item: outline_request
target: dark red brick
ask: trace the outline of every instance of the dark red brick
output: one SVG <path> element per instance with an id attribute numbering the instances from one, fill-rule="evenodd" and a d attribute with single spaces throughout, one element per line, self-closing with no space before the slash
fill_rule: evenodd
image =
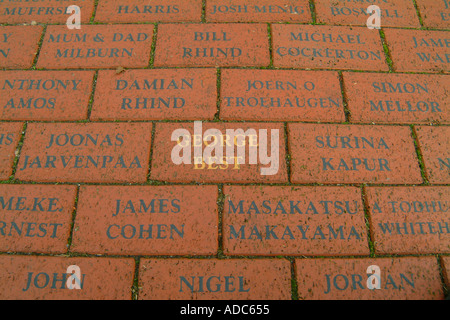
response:
<path id="1" fill-rule="evenodd" d="M 450 79 L 447 75 L 413 74 L 386 74 L 364 73 L 346 73 L 344 75 L 345 89 L 352 122 L 369 123 L 428 123 L 433 122 L 450 123 L 450 111 L 447 107 L 450 103 Z"/>
<path id="2" fill-rule="evenodd" d="M 200 22 L 202 13 L 202 0 L 192 0 L 188 1 L 182 0 L 154 0 L 150 1 L 146 0 L 101 0 L 98 5 L 95 20 L 99 22 L 127 23 L 128 22 L 154 22 L 158 21 L 163 22 Z"/>
<path id="3" fill-rule="evenodd" d="M 450 133 L 450 127 L 431 127 L 419 126 L 415 128 L 417 134 L 419 146 L 422 154 L 425 168 L 428 179 L 431 183 L 450 183 L 450 143 L 449 139 Z"/>
<path id="4" fill-rule="evenodd" d="M 0 180 L 8 180 L 12 173 L 13 166 L 15 157 L 16 156 L 15 152 L 21 136 L 23 127 L 23 123 L 11 122 L 7 123 L 0 123 Z"/>
<path id="5" fill-rule="evenodd" d="M 164 66 L 170 67 L 203 66 L 268 66 L 270 62 L 269 51 L 269 42 L 266 24 L 162 24 L 158 26 L 158 36 L 156 48 L 154 65 L 159 67 Z"/>
<path id="6" fill-rule="evenodd" d="M 378 31 L 360 27 L 343 27 L 337 26 L 272 24 L 272 31 L 273 47 L 274 67 L 335 69 L 353 69 L 379 71 L 388 71 L 382 44 Z"/>
<path id="7" fill-rule="evenodd" d="M 50 0 L 28 1 L 14 1 L 4 0 L 0 12 L 0 23 L 30 23 L 33 21 L 41 23 L 66 23 L 68 19 L 73 13 L 67 14 L 67 8 L 71 5 L 76 5 L 80 7 L 81 13 L 81 23 L 88 23 L 92 15 L 94 7 L 94 0 L 71 0 L 70 3 L 59 1 Z"/>
<path id="8" fill-rule="evenodd" d="M 0 73 L 0 97 L 1 119 L 12 120 L 44 120 L 48 121 L 63 120 L 81 120 L 87 118 L 89 100 L 91 95 L 94 72 L 86 71 L 5 71 Z"/>
<path id="9" fill-rule="evenodd" d="M 216 71 L 212 69 L 163 69 L 159 70 L 128 70 L 118 75 L 112 70 L 105 70 L 99 72 L 93 109 L 91 115 L 91 120 L 162 120 L 166 119 L 179 120 L 212 120 L 217 110 L 216 102 L 217 96 L 216 81 Z"/>
<path id="10" fill-rule="evenodd" d="M 261 182 L 265 183 L 288 182 L 285 158 L 284 128 L 280 123 L 202 123 L 202 131 L 194 134 L 194 123 L 157 123 L 154 142 L 152 165 L 150 179 L 155 180 L 178 182 L 189 182 L 193 181 L 200 182 Z M 204 152 L 207 143 L 217 147 L 223 151 L 223 157 L 230 160 L 230 164 L 226 164 L 226 159 L 223 164 L 214 163 L 206 164 L 210 157 L 206 154 L 202 158 L 203 164 L 194 164 L 194 147 L 201 147 Z M 268 164 L 262 164 L 261 161 L 259 144 L 261 137 L 268 137 L 268 145 L 266 155 L 270 153 L 278 141 L 279 149 L 278 154 L 274 151 L 273 172 L 269 172 L 265 175 L 263 169 L 272 166 Z M 181 163 L 177 166 L 172 160 L 172 151 L 176 146 L 191 150 L 190 164 Z M 189 133 L 188 138 L 181 138 L 177 141 L 171 141 L 172 133 L 178 129 L 186 129 Z M 217 141 L 211 136 L 212 132 L 207 132 L 208 140 L 202 139 L 202 135 L 209 129 L 219 129 L 223 135 Z M 256 150 L 258 155 L 255 165 L 249 162 L 249 149 Z M 240 159 L 241 164 L 237 161 L 238 151 L 237 145 L 245 149 L 245 159 Z M 232 133 L 227 134 L 226 129 L 231 130 L 243 129 L 243 133 L 233 140 Z M 234 142 L 234 157 L 226 152 L 226 147 L 232 147 Z M 279 139 L 271 141 L 271 134 L 277 132 L 273 130 L 278 130 Z M 279 156 L 279 165 L 276 169 L 276 155 Z M 248 133 L 244 143 L 242 139 L 244 133 Z M 175 151 L 176 156 L 184 153 Z M 265 133 L 260 134 L 260 130 L 267 130 Z M 251 128 L 255 132 L 249 131 Z"/>
<path id="11" fill-rule="evenodd" d="M 435 257 L 408 257 L 406 258 L 380 258 L 348 259 L 299 259 L 295 261 L 297 278 L 299 299 L 328 300 L 428 300 L 444 299 L 439 272 L 438 264 Z M 380 289 L 368 289 L 367 281 L 369 276 L 367 270 L 369 266 L 378 266 L 380 270 Z"/>
<path id="12" fill-rule="evenodd" d="M 381 27 L 413 27 L 420 28 L 420 23 L 413 2 L 409 0 L 398 0 L 358 1 L 336 0 L 315 0 L 316 15 L 318 22 L 327 24 L 352 25 L 367 26 L 367 20 L 372 14 L 367 13 L 367 8 L 371 5 L 375 5 L 379 6 L 381 15 Z"/>
<path id="13" fill-rule="evenodd" d="M 334 121 L 338 122 L 345 121 L 344 111 L 338 74 L 334 72 L 322 71 L 311 72 L 307 71 L 279 70 L 244 70 L 224 69 L 221 75 L 221 102 L 220 117 L 225 120 L 288 121 Z"/>
<path id="14" fill-rule="evenodd" d="M 67 250 L 67 246 L 71 228 L 73 207 L 75 202 L 76 186 L 25 185 L 8 185 L 4 184 L 0 186 L 0 199 L 2 206 L 0 213 L 0 251 L 9 252 L 65 253 Z"/>
<path id="15" fill-rule="evenodd" d="M 288 124 L 289 146 L 291 157 L 291 181 L 295 183 L 383 183 L 387 184 L 408 183 L 421 183 L 422 179 L 410 129 L 406 127 L 381 126 L 301 124 Z"/>
<path id="16" fill-rule="evenodd" d="M 291 296 L 291 278 L 289 261 L 280 259 L 264 260 L 225 260 L 209 259 L 205 260 L 187 259 L 178 260 L 173 259 L 155 260 L 142 259 L 140 264 L 139 283 L 141 289 L 139 293 L 139 299 L 144 300 L 275 300 L 288 300 Z"/>
<path id="17" fill-rule="evenodd" d="M 216 254 L 218 247 L 218 215 L 217 206 L 218 190 L 216 186 L 166 186 L 154 187 L 89 186 L 81 187 L 71 252 L 129 255 L 135 254 L 150 255 L 203 255 Z"/>
<path id="18" fill-rule="evenodd" d="M 43 26 L 0 26 L 0 68 L 6 68 L 10 69 L 19 68 L 30 68 L 32 65 L 38 50 L 39 41 L 43 30 Z"/>
<path id="19" fill-rule="evenodd" d="M 145 182 L 148 170 L 152 124 L 148 123 L 29 123 L 16 174 L 17 179 L 28 181 L 85 182 Z"/>
<path id="20" fill-rule="evenodd" d="M 308 0 L 248 0 L 244 2 L 237 0 L 230 0 L 226 1 L 220 0 L 208 0 L 206 3 L 206 20 L 209 22 L 297 22 L 311 22 L 311 17 Z"/>
<path id="21" fill-rule="evenodd" d="M 450 286 L 450 257 L 448 256 L 441 256 L 441 262 L 442 272 L 444 277 L 445 283 L 448 289 Z"/>
<path id="22" fill-rule="evenodd" d="M 360 190 L 354 187 L 296 187 L 226 186 L 224 190 L 225 199 L 223 217 L 223 231 L 224 253 L 234 255 L 318 255 L 322 256 L 345 255 L 369 255 L 369 249 Z"/>
<path id="23" fill-rule="evenodd" d="M 371 230 L 375 248 L 376 254 L 415 254 L 438 253 L 450 253 L 450 222 L 449 209 L 450 187 L 379 187 L 369 187 L 366 192 L 370 210 Z"/>
<path id="24" fill-rule="evenodd" d="M 0 255 L 0 287 L 0 299 L 11 300 L 130 300 L 135 266 L 134 259 L 100 258 L 66 257 L 23 256 L 13 255 Z M 66 282 L 69 277 L 66 270 L 73 265 L 79 266 L 81 273 L 81 289 L 68 289 Z"/>
<path id="25" fill-rule="evenodd" d="M 152 25 L 128 25 L 82 25 L 81 29 L 70 30 L 65 26 L 48 26 L 46 32 L 37 65 L 38 68 L 51 68 L 55 69 L 62 68 L 68 69 L 73 68 L 101 68 L 124 67 L 134 68 L 147 67 L 149 63 L 154 26 Z"/>
<path id="26" fill-rule="evenodd" d="M 446 31 L 413 30 L 391 29 L 385 29 L 384 31 L 392 59 L 395 71 L 426 72 L 446 72 L 450 71 L 449 67 L 450 59 L 450 53 L 448 53 L 448 48 L 450 44 L 449 38 L 450 32 Z"/>
<path id="27" fill-rule="evenodd" d="M 447 0 L 416 0 L 417 5 L 420 11 L 424 26 L 431 28 L 450 28 L 450 2 Z"/>

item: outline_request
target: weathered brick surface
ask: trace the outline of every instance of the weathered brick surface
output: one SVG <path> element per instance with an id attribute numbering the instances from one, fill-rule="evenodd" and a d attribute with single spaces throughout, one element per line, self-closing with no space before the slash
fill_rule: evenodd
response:
<path id="1" fill-rule="evenodd" d="M 238 0 L 210 0 L 206 2 L 206 20 L 209 22 L 294 22 L 298 23 L 303 22 L 311 22 L 311 17 L 308 0 L 252 0 L 243 2 Z"/>
<path id="2" fill-rule="evenodd" d="M 6 68 L 10 69 L 21 68 L 30 68 L 32 65 L 38 49 L 39 40 L 43 31 L 43 26 L 0 26 L 0 68 Z"/>
<path id="3" fill-rule="evenodd" d="M 221 101 L 220 118 L 226 120 L 240 120 L 273 121 L 279 120 L 290 121 L 333 121 L 338 122 L 345 121 L 345 117 L 338 75 L 336 72 L 276 70 L 227 70 L 221 72 Z"/>
<path id="4" fill-rule="evenodd" d="M 202 0 L 154 0 L 150 1 L 146 0 L 101 0 L 98 5 L 95 20 L 99 22 L 119 23 L 136 22 L 201 22 Z"/>
<path id="5" fill-rule="evenodd" d="M 70 30 L 65 26 L 48 26 L 46 32 L 37 65 L 38 68 L 58 69 L 61 68 L 67 69 L 72 68 L 96 68 L 127 67 L 132 68 L 145 67 L 149 64 L 154 25 L 82 25 L 81 29 L 77 30 Z"/>
<path id="6" fill-rule="evenodd" d="M 419 147 L 421 151 L 423 158 L 426 174 L 430 183 L 450 183 L 450 143 L 449 139 L 450 133 L 450 127 L 433 127 L 417 126 L 415 129 L 417 134 Z"/>
<path id="7" fill-rule="evenodd" d="M 450 2 L 447 0 L 416 0 L 423 22 L 426 27 L 433 28 L 450 28 Z"/>
<path id="8" fill-rule="evenodd" d="M 428 123 L 433 122 L 450 123 L 450 91 L 450 79 L 447 75 L 397 74 L 349 73 L 345 72 L 343 76 L 345 89 L 348 105 L 351 115 L 351 122 L 372 123 Z"/>
<path id="9" fill-rule="evenodd" d="M 63 253 L 67 251 L 67 246 L 71 228 L 73 207 L 75 202 L 76 186 L 23 185 L 5 185 L 0 185 L 0 199 L 1 203 L 0 214 L 0 251 L 5 252 L 28 252 L 51 253 Z"/>
<path id="10" fill-rule="evenodd" d="M 448 256 L 441 256 L 441 263 L 442 271 L 447 288 L 450 287 L 450 257 Z"/>
<path id="11" fill-rule="evenodd" d="M 201 300 L 232 300 L 236 299 L 245 300 L 285 300 L 290 299 L 291 293 L 290 268 L 289 261 L 280 259 L 270 260 L 221 260 L 213 259 L 203 260 L 189 259 L 177 260 L 173 259 L 155 260 L 143 259 L 140 264 L 140 273 L 139 284 L 142 288 L 139 293 L 139 299 L 162 300 L 196 299 Z"/>
<path id="12" fill-rule="evenodd" d="M 210 66 L 268 66 L 270 61 L 269 52 L 269 43 L 267 29 L 267 25 L 262 24 L 162 24 L 158 28 L 158 36 L 156 48 L 154 65 L 158 67 L 167 66 L 167 67 Z"/>
<path id="13" fill-rule="evenodd" d="M 215 254 L 218 248 L 218 214 L 216 202 L 218 195 L 218 190 L 216 186 L 191 186 L 131 187 L 113 186 L 105 187 L 90 186 L 81 188 L 71 251 L 80 252 L 127 255 L 136 254 L 148 255 L 152 254 L 163 255 L 202 255 Z"/>
<path id="14" fill-rule="evenodd" d="M 295 261 L 298 287 L 299 299 L 307 299 L 334 300 L 338 299 L 367 300 L 371 299 L 378 300 L 438 300 L 444 298 L 439 272 L 438 264 L 435 257 L 409 257 L 407 258 L 333 259 L 299 259 Z M 367 281 L 369 276 L 367 270 L 369 266 L 378 266 L 380 270 L 380 289 L 368 289 Z"/>
<path id="15" fill-rule="evenodd" d="M 413 27 L 420 28 L 420 23 L 416 14 L 416 10 L 412 1 L 406 0 L 353 1 L 339 0 L 315 0 L 316 15 L 318 22 L 329 24 L 352 25 L 366 26 L 368 18 L 373 14 L 366 11 L 370 5 L 375 5 L 379 6 L 381 15 L 381 27 Z"/>
<path id="16" fill-rule="evenodd" d="M 23 123 L 13 122 L 8 123 L 1 123 L 0 126 L 0 180 L 8 180 L 12 172 L 14 161 L 16 155 L 15 152 L 21 136 L 23 125 Z"/>
<path id="17" fill-rule="evenodd" d="M 5 71 L 0 73 L 0 118 L 7 120 L 45 120 L 49 121 L 60 120 L 81 120 L 87 118 L 89 100 L 92 90 L 92 86 L 94 73 L 90 71 Z"/>
<path id="18" fill-rule="evenodd" d="M 450 44 L 449 38 L 450 32 L 446 31 L 411 30 L 391 29 L 384 30 L 392 59 L 395 71 L 426 72 L 449 72 L 450 54 L 448 51 Z"/>
<path id="19" fill-rule="evenodd" d="M 285 148 L 284 129 L 282 124 L 264 123 L 201 123 L 201 128 L 195 131 L 195 123 L 157 123 L 155 133 L 152 164 L 150 179 L 155 180 L 178 182 L 260 182 L 265 183 L 288 182 L 285 158 Z M 267 164 L 261 163 L 261 154 L 265 154 L 259 146 L 262 138 L 267 138 L 267 147 L 265 155 L 273 155 Z M 178 157 L 186 156 L 186 161 L 175 164 L 172 160 L 172 152 Z M 205 151 L 208 144 L 208 150 L 214 147 L 218 150 L 222 150 L 223 156 Z M 176 136 L 172 142 L 171 138 L 173 133 L 177 129 L 187 129 Z M 221 131 L 218 138 L 210 136 L 215 133 L 208 129 L 217 129 Z M 245 151 L 245 158 L 238 153 L 240 148 Z M 234 147 L 233 155 L 225 150 Z M 196 150 L 201 151 L 200 147 L 204 153 L 196 155 Z M 278 132 L 278 139 L 270 137 Z M 224 160 L 219 165 L 217 158 Z M 252 150 L 252 163 L 249 155 Z M 242 128 L 242 132 L 235 131 Z M 234 130 L 228 134 L 227 130 Z M 198 164 L 194 161 L 198 158 Z"/>
<path id="20" fill-rule="evenodd" d="M 450 253 L 450 187 L 369 187 L 366 194 L 368 199 L 372 234 L 376 253 L 383 254 L 402 254 Z"/>
<path id="21" fill-rule="evenodd" d="M 300 124 L 288 124 L 289 148 L 292 156 L 291 163 L 291 181 L 295 183 L 383 183 L 387 184 L 406 183 L 421 183 L 422 179 L 410 129 L 406 127 L 380 126 Z"/>
<path id="22" fill-rule="evenodd" d="M 30 123 L 27 128 L 27 133 L 21 153 L 19 164 L 16 173 L 16 178 L 24 181 L 87 182 L 145 182 L 148 169 L 152 124 L 148 123 L 90 123 L 86 124 L 64 123 Z"/>
<path id="23" fill-rule="evenodd" d="M 91 120 L 114 120 L 118 119 L 129 120 L 162 120 L 166 119 L 179 120 L 212 120 L 217 111 L 216 102 L 217 97 L 216 80 L 216 71 L 212 69 L 178 69 L 172 70 L 161 69 L 157 70 L 128 70 L 118 75 L 113 71 L 105 70 L 99 72 L 93 109 L 91 115 Z"/>
<path id="24" fill-rule="evenodd" d="M 327 255 L 368 255 L 369 251 L 360 190 L 353 187 L 348 188 L 340 187 L 294 187 L 226 186 L 224 190 L 225 199 L 223 217 L 223 237 L 225 254 L 238 255 Z"/>
<path id="25" fill-rule="evenodd" d="M 384 71 L 388 70 L 380 37 L 377 31 L 371 30 L 361 27 L 325 26 L 273 24 L 272 29 L 274 67 L 333 69 L 356 69 L 363 70 Z"/>
<path id="26" fill-rule="evenodd" d="M 0 299 L 9 300 L 124 300 L 130 300 L 135 264 L 133 259 L 121 259 L 113 258 L 57 257 L 0 255 L 0 283 L 1 287 L 0 294 Z M 68 289 L 66 281 L 71 276 L 67 272 L 68 267 L 73 265 L 78 266 L 81 272 L 80 279 L 81 289 Z"/>
<path id="27" fill-rule="evenodd" d="M 88 23 L 93 13 L 94 5 L 94 0 L 72 0 L 68 3 L 65 1 L 45 0 L 33 1 L 14 1 L 5 0 L 0 2 L 1 3 L 0 16 L 0 23 L 30 23 L 33 21 L 41 23 L 66 23 L 67 19 L 72 15 L 66 13 L 69 6 L 74 5 L 80 7 L 81 13 L 81 23 Z"/>

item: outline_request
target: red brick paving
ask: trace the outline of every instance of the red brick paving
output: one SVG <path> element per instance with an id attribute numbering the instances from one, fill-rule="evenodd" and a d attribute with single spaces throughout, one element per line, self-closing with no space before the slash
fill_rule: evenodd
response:
<path id="1" fill-rule="evenodd" d="M 81 5 L 81 30 L 67 30 L 65 4 L 47 0 L 30 2 L 5 2 L 0 9 L 0 74 L 0 258 L 0 299 L 442 299 L 449 285 L 449 175 L 448 24 L 450 20 L 449 0 L 380 1 L 382 30 L 367 30 L 367 5 L 351 1 L 306 0 L 296 1 L 175 0 L 129 1 L 107 0 L 75 0 L 70 4 Z M 64 290 L 67 267 L 77 264 L 85 276 L 82 290 Z M 367 290 L 367 266 L 378 265 L 381 270 L 381 290 Z M 226 146 L 235 148 L 231 163 L 192 163 L 200 152 L 208 159 L 227 155 Z M 227 136 L 226 129 L 250 130 L 244 144 Z M 206 143 L 198 133 L 186 144 L 196 121 L 202 121 L 203 134 L 208 128 Z M 278 151 L 268 157 L 277 148 L 270 137 L 268 150 L 264 149 L 265 134 L 278 133 Z M 245 151 L 245 163 L 235 163 L 238 150 Z M 221 130 L 219 140 L 213 145 L 212 129 Z"/>
<path id="2" fill-rule="evenodd" d="M 382 187 L 367 187 L 367 193 L 373 238 L 375 245 L 375 252 L 381 254 L 407 254 L 430 253 L 450 253 L 450 222 L 449 215 L 450 209 L 448 200 L 450 196 L 450 188 L 446 187 L 394 187 L 390 188 Z"/>
<path id="3" fill-rule="evenodd" d="M 177 70 L 159 69 L 157 70 L 128 70 L 118 75 L 115 71 L 104 70 L 100 71 L 97 83 L 96 94 L 91 115 L 91 120 L 164 120 L 168 119 L 175 120 L 212 120 L 217 110 L 216 103 L 217 97 L 216 80 L 216 69 L 185 69 Z"/>
<path id="4" fill-rule="evenodd" d="M 450 4 L 448 0 L 416 0 L 416 2 L 420 11 L 423 22 L 426 27 L 433 28 L 444 28 L 448 29 L 450 26 Z"/>
<path id="5" fill-rule="evenodd" d="M 435 257 L 409 257 L 405 258 L 325 259 L 296 259 L 298 291 L 300 299 L 340 300 L 344 299 L 367 300 L 371 299 L 380 300 L 405 300 L 436 300 L 444 297 L 440 279 L 438 263 Z M 380 289 L 369 289 L 367 283 L 368 275 L 367 268 L 372 265 L 380 267 Z"/>
<path id="6" fill-rule="evenodd" d="M 92 91 L 92 87 L 94 72 L 87 71 L 6 71 L 0 74 L 0 101 L 1 111 L 0 118 L 6 120 L 40 120 L 44 121 L 67 120 L 82 120 L 87 118 L 89 99 Z"/>
<path id="7" fill-rule="evenodd" d="M 289 146 L 292 157 L 291 163 L 292 175 L 291 180 L 295 183 L 359 183 L 363 182 L 392 184 L 403 183 L 421 183 L 422 181 L 410 129 L 406 127 L 339 125 L 328 124 L 324 125 L 306 124 L 289 124 Z"/>
<path id="8" fill-rule="evenodd" d="M 344 80 L 347 100 L 352 122 L 369 123 L 429 123 L 433 122 L 448 123 L 450 118 L 450 111 L 446 108 L 450 103 L 450 97 L 449 93 L 450 79 L 445 75 L 417 74 L 387 74 L 351 73 L 344 72 Z"/>
<path id="9" fill-rule="evenodd" d="M 3 288 L 0 292 L 0 299 L 9 300 L 115 300 L 130 300 L 135 264 L 133 259 L 70 257 L 57 257 L 2 255 L 0 259 L 1 272 L 0 278 Z M 68 289 L 66 282 L 68 278 L 67 268 L 72 265 L 77 265 L 81 270 L 80 281 L 81 289 Z M 104 277 L 105 273 L 109 275 L 108 279 Z"/>
<path id="10" fill-rule="evenodd" d="M 139 284 L 142 288 L 139 298 L 153 300 L 182 299 L 207 300 L 232 300 L 236 299 L 243 300 L 285 300 L 290 299 L 290 270 L 289 261 L 280 259 L 270 260 L 219 260 L 215 259 L 205 260 L 166 260 L 141 260 Z"/>
<path id="11" fill-rule="evenodd" d="M 95 21 L 99 22 L 118 23 L 151 22 L 201 22 L 202 0 L 192 0 L 188 1 L 182 0 L 156 0 L 151 1 L 145 0 L 105 0 L 98 3 Z"/>
<path id="12" fill-rule="evenodd" d="M 11 69 L 20 68 L 30 68 L 32 65 L 37 53 L 39 46 L 39 41 L 43 30 L 43 26 L 0 26 L 0 68 L 7 68 Z"/>
<path id="13" fill-rule="evenodd" d="M 281 21 L 294 23 L 311 22 L 311 17 L 308 0 L 252 0 L 244 2 L 237 0 L 230 0 L 226 1 L 220 0 L 209 0 L 206 6 L 206 21 L 211 22 L 277 22 Z"/>
<path id="14" fill-rule="evenodd" d="M 381 40 L 377 31 L 361 27 L 325 26 L 273 24 L 272 29 L 274 67 L 326 69 L 354 69 L 380 71 L 388 71 L 388 67 L 386 63 Z"/>
<path id="15" fill-rule="evenodd" d="M 450 54 L 447 52 L 450 45 L 449 39 L 450 31 L 432 31 L 418 30 L 413 33 L 409 30 L 395 29 L 385 29 L 384 31 L 392 59 L 395 71 L 424 72 L 449 72 Z"/>
<path id="16" fill-rule="evenodd" d="M 216 186 L 174 186 L 152 187 L 104 187 L 88 186 L 81 188 L 78 209 L 77 220 L 74 229 L 74 237 L 72 251 L 77 252 L 116 254 L 147 254 L 170 255 L 176 254 L 203 255 L 214 254 L 218 248 L 217 238 L 218 216 L 216 201 L 219 193 Z"/>
<path id="17" fill-rule="evenodd" d="M 431 127 L 419 126 L 414 128 L 416 130 L 419 142 L 419 147 L 422 153 L 424 161 L 425 170 L 428 178 L 431 183 L 450 183 L 450 143 L 449 139 L 450 131 L 450 127 Z"/>
<path id="18" fill-rule="evenodd" d="M 373 13 L 367 13 L 367 8 L 371 5 L 376 5 L 380 7 L 381 13 L 381 25 L 388 27 L 413 27 L 418 28 L 420 25 L 413 2 L 408 0 L 393 0 L 371 1 L 356 1 L 334 0 L 315 0 L 315 4 L 317 19 L 320 23 L 344 25 L 354 25 L 365 26 L 369 17 Z"/>
<path id="19" fill-rule="evenodd" d="M 253 66 L 257 67 L 268 66 L 270 61 L 269 54 L 269 45 L 267 27 L 265 24 L 211 24 L 206 27 L 202 24 L 161 24 L 158 29 L 158 38 L 154 65 L 160 67 L 178 67 L 201 66 Z"/>

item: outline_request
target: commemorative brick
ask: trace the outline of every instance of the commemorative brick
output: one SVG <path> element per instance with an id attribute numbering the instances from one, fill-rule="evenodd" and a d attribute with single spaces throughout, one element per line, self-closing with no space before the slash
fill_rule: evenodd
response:
<path id="1" fill-rule="evenodd" d="M 435 257 L 409 257 L 405 258 L 374 258 L 352 259 L 299 259 L 295 260 L 299 299 L 326 300 L 439 300 L 444 298 L 439 272 L 438 264 Z"/>
<path id="2" fill-rule="evenodd" d="M 88 23 L 92 15 L 94 7 L 94 0 L 71 0 L 70 3 L 52 0 L 26 1 L 18 1 L 2 0 L 0 3 L 2 8 L 0 10 L 0 23 L 30 23 L 34 21 L 41 23 L 65 23 L 72 13 L 67 14 L 67 9 L 71 4 L 80 7 L 81 13 L 81 23 Z"/>
<path id="3" fill-rule="evenodd" d="M 280 183 L 288 181 L 285 157 L 285 147 L 284 130 L 282 124 L 274 123 L 204 123 L 197 121 L 193 123 L 157 123 L 155 133 L 152 164 L 150 179 L 155 180 L 177 182 L 244 182 Z"/>
<path id="4" fill-rule="evenodd" d="M 35 25 L 37 26 L 0 26 L 0 68 L 6 68 L 10 69 L 19 68 L 30 68 L 38 50 L 39 41 L 44 27 Z"/>
<path id="5" fill-rule="evenodd" d="M 448 256 L 441 256 L 440 261 L 441 259 L 441 263 L 442 271 L 444 277 L 445 283 L 447 287 L 450 287 L 450 257 Z"/>
<path id="6" fill-rule="evenodd" d="M 382 44 L 378 32 L 362 27 L 329 26 L 315 25 L 304 25 L 272 24 L 273 53 L 274 67 L 303 68 L 338 69 L 352 69 L 376 71 L 388 71 Z"/>
<path id="7" fill-rule="evenodd" d="M 444 123 L 450 123 L 450 91 L 450 79 L 447 75 L 401 74 L 350 73 L 344 72 L 343 77 L 348 105 L 351 115 L 351 122 L 362 123 L 427 123 L 433 122 Z"/>
<path id="8" fill-rule="evenodd" d="M 417 134 L 419 147 L 422 154 L 425 168 L 428 179 L 431 183 L 443 184 L 450 183 L 450 143 L 449 139 L 450 133 L 450 127 L 435 127 L 417 126 L 415 129 Z"/>
<path id="9" fill-rule="evenodd" d="M 206 20 L 209 22 L 293 22 L 302 23 L 311 22 L 311 17 L 308 0 L 252 0 L 244 2 L 237 0 L 230 0 L 226 1 L 220 0 L 208 0 L 206 3 Z"/>
<path id="10" fill-rule="evenodd" d="M 226 120 L 285 121 L 334 121 L 338 122 L 345 121 L 345 117 L 338 74 L 336 72 L 320 71 L 264 70 L 246 70 L 224 69 L 221 74 L 221 101 L 220 118 Z"/>
<path id="11" fill-rule="evenodd" d="M 192 0 L 188 1 L 182 0 L 154 0 L 150 1 L 146 0 L 101 0 L 98 5 L 95 20 L 99 22 L 119 23 L 136 22 L 200 22 L 202 13 L 202 0 Z"/>
<path id="12" fill-rule="evenodd" d="M 81 120 L 87 118 L 89 99 L 92 91 L 92 87 L 94 72 L 88 71 L 4 71 L 0 73 L 0 107 L 1 109 L 0 118 L 7 120 L 44 120 L 49 121 L 62 120 Z"/>
<path id="13" fill-rule="evenodd" d="M 145 182 L 148 170 L 152 124 L 148 123 L 30 123 L 27 128 L 27 132 L 16 173 L 16 178 L 25 181 L 36 181 L 45 182 L 49 181 L 66 182 Z"/>
<path id="14" fill-rule="evenodd" d="M 315 0 L 316 15 L 318 22 L 327 24 L 350 25 L 366 26 L 368 18 L 373 15 L 373 11 L 367 14 L 368 7 L 372 5 L 379 6 L 381 18 L 381 27 L 411 27 L 420 28 L 420 23 L 413 2 L 408 0 L 381 0 L 359 1 L 335 0 Z"/>
<path id="15" fill-rule="evenodd" d="M 23 256 L 15 255 L 0 255 L 0 287 L 0 299 L 5 300 L 130 300 L 135 266 L 134 259 L 66 257 Z M 80 289 L 70 289 L 70 283 L 79 285 Z M 78 267 L 73 277 L 70 267 Z"/>
<path id="16" fill-rule="evenodd" d="M 372 236 L 376 254 L 415 254 L 438 253 L 450 253 L 450 187 L 444 187 L 368 187 L 366 192 L 369 205 Z"/>
<path id="17" fill-rule="evenodd" d="M 56 69 L 63 68 L 111 68 L 115 67 L 132 68 L 147 67 L 149 63 L 154 26 L 152 25 L 84 25 L 79 29 L 70 30 L 65 26 L 48 25 L 37 65 L 40 68 Z"/>
<path id="18" fill-rule="evenodd" d="M 217 94 L 216 81 L 216 69 L 153 69 L 151 70 L 128 70 L 117 75 L 114 70 L 107 70 L 99 71 L 93 108 L 91 114 L 91 119 L 96 120 L 162 120 L 166 119 L 175 120 L 212 120 L 217 110 L 216 102 Z"/>
<path id="19" fill-rule="evenodd" d="M 8 180 L 12 173 L 12 169 L 14 162 L 15 156 L 15 152 L 22 133 L 23 123 L 11 122 L 7 123 L 0 123 L 0 180 Z"/>
<path id="20" fill-rule="evenodd" d="M 391 29 L 384 30 L 392 59 L 395 71 L 424 72 L 446 72 L 450 71 L 449 65 L 450 63 L 450 55 L 449 51 L 450 43 L 450 31 L 413 30 Z"/>
<path id="21" fill-rule="evenodd" d="M 262 260 L 247 260 L 229 259 L 225 260 L 211 259 L 157 259 L 153 260 L 142 259 L 140 264 L 139 281 L 140 288 L 139 299 L 144 300 L 288 300 L 291 296 L 291 281 L 289 261 L 278 259 Z"/>
<path id="22" fill-rule="evenodd" d="M 155 55 L 154 65 L 158 67 L 217 66 L 268 66 L 270 62 L 267 25 L 263 24 L 163 24 L 158 26 L 158 36 Z"/>
<path id="23" fill-rule="evenodd" d="M 291 182 L 296 183 L 383 183 L 388 184 L 411 183 L 421 183 L 422 181 L 414 144 L 409 127 L 405 127 L 319 124 L 296 124 L 288 123 L 289 147 L 291 158 Z"/>
<path id="24" fill-rule="evenodd" d="M 147 187 L 131 186 L 127 187 L 115 186 L 88 186 L 80 188 L 80 193 L 71 251 L 96 254 L 141 255 L 209 255 L 216 254 L 218 247 L 218 211 L 216 203 L 218 196 L 218 190 L 216 186 L 163 186 Z"/>
<path id="25" fill-rule="evenodd" d="M 0 188 L 0 251 L 5 252 L 26 252 L 49 253 L 65 253 L 67 250 L 67 246 L 71 228 L 73 207 L 75 202 L 76 186 L 25 185 L 24 184 L 16 185 L 10 185 L 2 184 Z"/>
<path id="26" fill-rule="evenodd" d="M 420 11 L 424 26 L 431 28 L 450 28 L 450 2 L 447 0 L 416 0 L 417 5 Z"/>
<path id="27" fill-rule="evenodd" d="M 231 186 L 225 186 L 224 191 L 225 199 L 223 215 L 223 235 L 224 253 L 230 255 L 316 255 L 323 256 L 346 255 L 369 255 L 368 239 L 366 229 L 360 190 L 355 187 L 319 187 Z"/>

